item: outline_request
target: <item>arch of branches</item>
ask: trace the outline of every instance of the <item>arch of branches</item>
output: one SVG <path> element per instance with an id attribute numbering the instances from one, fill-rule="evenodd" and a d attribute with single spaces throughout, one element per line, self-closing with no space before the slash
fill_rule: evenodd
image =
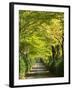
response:
<path id="1" fill-rule="evenodd" d="M 25 73 L 29 71 L 32 66 L 35 62 L 37 60 L 41 59 L 41 60 L 45 65 L 49 67 L 51 71 L 55 71 L 51 69 L 52 65 L 51 67 L 52 64 L 56 65 L 54 63 L 58 64 L 57 68 L 58 66 L 59 68 L 59 64 L 57 63 L 62 62 L 63 64 L 64 51 L 64 47 L 63 49 L 64 45 L 64 13 L 62 12 L 51 12 L 35 11 L 26 11 L 20 10 L 19 13 L 19 48 L 20 66 L 19 65 L 20 69 L 20 78 L 23 76 L 21 75 L 25 76 Z M 61 75 L 63 75 L 63 66 L 64 65 L 60 66 L 62 68 Z"/>

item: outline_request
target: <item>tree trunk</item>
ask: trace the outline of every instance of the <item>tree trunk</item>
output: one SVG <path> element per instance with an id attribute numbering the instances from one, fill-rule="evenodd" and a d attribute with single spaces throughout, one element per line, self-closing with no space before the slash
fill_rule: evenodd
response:
<path id="1" fill-rule="evenodd" d="M 52 60 L 55 61 L 55 49 L 53 45 L 52 48 Z"/>
<path id="2" fill-rule="evenodd" d="M 56 45 L 56 59 L 59 59 L 60 55 L 60 46 L 58 45 Z"/>

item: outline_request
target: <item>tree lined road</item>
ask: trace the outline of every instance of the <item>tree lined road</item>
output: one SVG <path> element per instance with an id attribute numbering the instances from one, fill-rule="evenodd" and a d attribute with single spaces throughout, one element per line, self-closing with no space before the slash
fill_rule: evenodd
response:
<path id="1" fill-rule="evenodd" d="M 33 78 L 50 77 L 58 77 L 56 76 L 63 77 L 64 75 L 64 12 L 59 12 L 43 11 L 36 11 L 24 10 L 20 10 L 19 13 L 19 78 L 21 79 L 28 78 L 26 79 Z M 39 59 L 42 59 L 42 62 L 39 61 Z M 51 73 L 51 72 L 55 74 L 55 76 L 52 74 Z M 36 61 L 37 59 L 37 63 Z M 48 69 L 49 67 L 49 71 Z"/>

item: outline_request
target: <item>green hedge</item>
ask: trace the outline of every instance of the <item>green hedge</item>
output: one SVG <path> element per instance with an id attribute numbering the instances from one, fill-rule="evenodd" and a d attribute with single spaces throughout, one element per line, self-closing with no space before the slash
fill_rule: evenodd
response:
<path id="1" fill-rule="evenodd" d="M 28 71 L 29 72 L 30 71 L 32 66 L 35 62 L 35 60 L 29 58 L 25 58 L 24 55 L 20 54 L 19 61 L 19 78 L 21 79 L 25 78 L 25 77 Z"/>
<path id="2" fill-rule="evenodd" d="M 27 66 L 25 61 L 22 55 L 20 55 L 19 62 L 19 77 L 20 79 L 24 78 L 27 70 Z"/>
<path id="3" fill-rule="evenodd" d="M 61 59 L 54 61 L 51 60 L 48 65 L 49 70 L 57 76 L 64 76 L 64 61 Z"/>
<path id="4" fill-rule="evenodd" d="M 56 62 L 55 67 L 55 72 L 57 76 L 64 76 L 64 61 L 62 60 L 58 60 L 60 61 Z"/>
<path id="5" fill-rule="evenodd" d="M 60 77 L 64 76 L 64 60 L 63 62 L 62 58 L 56 59 L 57 60 L 52 60 L 52 57 L 50 56 L 49 55 L 48 60 L 42 60 L 43 64 L 44 63 L 48 70 L 54 74 L 56 74 L 54 75 Z"/>

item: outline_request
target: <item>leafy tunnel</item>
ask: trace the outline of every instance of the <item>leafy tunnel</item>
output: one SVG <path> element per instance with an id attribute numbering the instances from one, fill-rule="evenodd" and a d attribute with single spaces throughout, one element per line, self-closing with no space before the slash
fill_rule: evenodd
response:
<path id="1" fill-rule="evenodd" d="M 25 79 L 27 75 L 28 72 L 30 72 L 33 66 L 34 65 L 39 61 L 46 67 L 46 71 L 48 70 L 54 74 L 54 75 L 50 77 L 64 76 L 64 13 L 62 12 L 54 12 L 38 11 L 30 11 L 20 10 L 19 13 L 19 78 L 21 79 Z"/>

